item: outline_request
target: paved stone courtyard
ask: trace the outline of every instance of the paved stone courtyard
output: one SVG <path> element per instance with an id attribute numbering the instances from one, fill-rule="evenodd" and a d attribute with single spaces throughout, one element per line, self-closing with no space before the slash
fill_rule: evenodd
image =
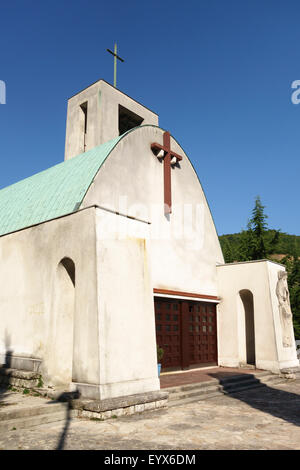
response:
<path id="1" fill-rule="evenodd" d="M 127 418 L 123 417 L 103 421 L 94 421 L 74 419 L 33 427 L 29 429 L 8 431 L 0 436 L 0 450 L 24 449 L 57 449 L 134 450 L 138 449 L 149 450 L 238 450 L 292 450 L 300 449 L 300 379 L 271 387 L 268 386 L 237 393 L 233 396 L 222 396 L 159 411 L 147 412 Z"/>

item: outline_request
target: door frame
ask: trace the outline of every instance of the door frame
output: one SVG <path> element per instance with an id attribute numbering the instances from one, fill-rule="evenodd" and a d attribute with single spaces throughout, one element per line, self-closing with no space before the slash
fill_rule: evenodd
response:
<path id="1" fill-rule="evenodd" d="M 179 370 L 187 370 L 195 368 L 206 367 L 210 365 L 218 365 L 218 320 L 217 316 L 218 312 L 217 307 L 220 302 L 220 298 L 216 296 L 211 296 L 199 294 L 181 292 L 158 289 L 153 289 L 154 293 L 153 301 L 155 305 L 155 300 L 160 298 L 164 299 L 176 300 L 181 304 L 180 313 L 180 317 L 181 337 L 180 341 L 181 353 L 181 366 L 177 367 L 164 368 L 164 371 Z M 189 322 L 188 317 L 189 312 L 188 309 L 188 301 L 192 301 L 196 303 L 211 303 L 215 305 L 216 310 L 215 314 L 216 340 L 216 361 L 213 363 L 208 363 L 190 364 L 188 357 L 188 342 L 189 338 L 188 323 Z M 156 317 L 155 319 L 155 332 L 156 330 Z"/>

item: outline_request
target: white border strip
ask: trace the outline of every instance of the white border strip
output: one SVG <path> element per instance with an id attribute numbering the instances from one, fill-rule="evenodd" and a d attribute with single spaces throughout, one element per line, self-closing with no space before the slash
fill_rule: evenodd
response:
<path id="1" fill-rule="evenodd" d="M 156 297 L 171 298 L 183 300 L 189 300 L 201 302 L 208 302 L 217 304 L 220 303 L 220 300 L 208 299 L 204 299 L 192 297 L 176 295 L 166 294 L 162 294 L 154 293 L 153 295 Z"/>

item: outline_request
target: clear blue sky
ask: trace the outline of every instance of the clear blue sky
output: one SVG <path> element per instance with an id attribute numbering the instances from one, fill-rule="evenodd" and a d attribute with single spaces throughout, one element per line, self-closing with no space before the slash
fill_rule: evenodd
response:
<path id="1" fill-rule="evenodd" d="M 0 187 L 6 186 L 63 161 L 67 99 L 99 78 L 113 82 L 112 56 L 105 51 L 117 41 L 119 54 L 126 59 L 118 68 L 118 88 L 159 114 L 161 127 L 168 129 L 180 143 L 194 164 L 211 208 L 219 234 L 238 232 L 247 225 L 256 195 L 260 195 L 268 216 L 269 227 L 300 236 L 299 198 L 300 150 L 300 106 L 291 102 L 291 82 L 300 79 L 300 2 L 291 0 L 188 0 L 181 2 L 170 0 L 155 0 L 101 1 L 97 0 L 47 1 L 13 0 L 0 3 L 0 32 L 1 48 L 0 79 L 7 83 L 7 103 L 0 106 L 1 165 Z"/>

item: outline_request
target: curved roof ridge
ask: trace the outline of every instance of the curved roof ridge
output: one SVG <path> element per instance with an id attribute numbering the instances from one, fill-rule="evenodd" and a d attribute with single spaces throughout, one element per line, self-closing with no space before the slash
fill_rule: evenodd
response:
<path id="1" fill-rule="evenodd" d="M 114 147 L 125 134 L 99 146 L 60 163 L 0 190 L 0 236 L 74 212 L 78 209 L 97 172 Z"/>
<path id="2" fill-rule="evenodd" d="M 0 237 L 7 234 L 72 213 L 77 211 L 103 163 L 117 144 L 128 134 L 143 127 L 152 127 L 165 130 L 161 127 L 151 124 L 145 124 L 131 129 L 119 136 L 86 152 L 60 163 L 0 190 Z M 215 225 L 207 199 L 203 191 L 213 222 L 215 229 Z M 194 167 L 190 161 L 201 186 L 201 182 Z M 179 145 L 178 141 L 172 136 Z"/>

